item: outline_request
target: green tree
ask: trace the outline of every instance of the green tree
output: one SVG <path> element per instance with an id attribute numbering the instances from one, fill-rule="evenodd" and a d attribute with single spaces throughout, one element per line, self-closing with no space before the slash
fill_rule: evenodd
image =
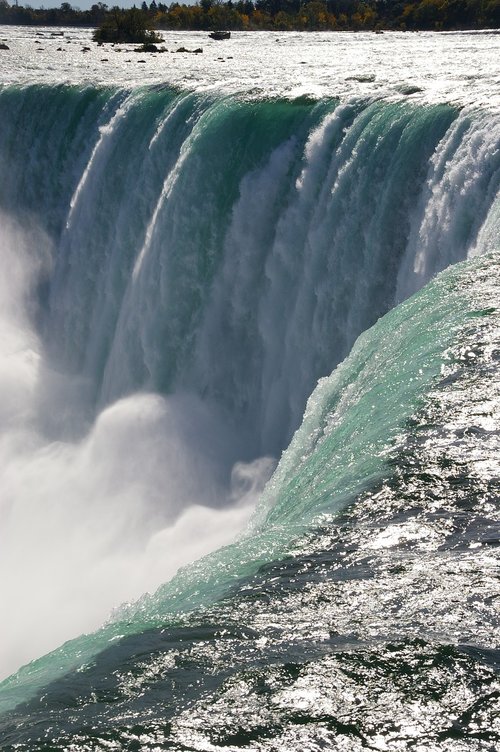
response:
<path id="1" fill-rule="evenodd" d="M 151 23 L 147 14 L 136 8 L 128 10 L 122 10 L 115 5 L 107 15 L 103 22 L 94 33 L 94 41 L 105 42 L 151 43 L 163 41 L 157 33 L 151 29 Z"/>

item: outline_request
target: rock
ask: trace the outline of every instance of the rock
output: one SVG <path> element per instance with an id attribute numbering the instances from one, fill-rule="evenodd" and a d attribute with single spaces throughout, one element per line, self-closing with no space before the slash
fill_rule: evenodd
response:
<path id="1" fill-rule="evenodd" d="M 151 43 L 146 43 L 141 46 L 142 47 L 136 48 L 132 52 L 139 53 L 155 53 L 160 51 L 158 47 L 155 44 Z"/>
<path id="2" fill-rule="evenodd" d="M 227 31 L 214 31 L 210 33 L 209 32 L 209 37 L 215 40 L 222 40 L 229 39 L 231 36 L 231 32 Z"/>
<path id="3" fill-rule="evenodd" d="M 409 96 L 415 94 L 420 93 L 424 90 L 418 86 L 409 84 L 410 85 L 403 85 L 397 88 L 400 92 L 402 94 L 405 96 Z"/>
<path id="4" fill-rule="evenodd" d="M 9 50 L 10 48 L 4 43 L 0 43 L 0 50 Z"/>

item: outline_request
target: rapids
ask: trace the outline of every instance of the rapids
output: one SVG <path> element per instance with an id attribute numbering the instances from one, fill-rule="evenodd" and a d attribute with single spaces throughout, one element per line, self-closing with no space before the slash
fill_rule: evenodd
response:
<path id="1" fill-rule="evenodd" d="M 485 750 L 499 738 L 487 698 L 496 698 L 494 590 L 498 470 L 498 240 L 500 233 L 500 115 L 491 95 L 495 35 L 390 37 L 395 49 L 415 57 L 413 92 L 380 61 L 382 40 L 358 35 L 377 76 L 349 75 L 347 59 L 328 84 L 321 70 L 333 36 L 292 34 L 283 41 L 291 58 L 280 80 L 264 72 L 255 88 L 250 63 L 278 44 L 267 34 L 241 38 L 241 78 L 216 84 L 218 66 L 191 58 L 166 80 L 151 58 L 139 86 L 121 61 L 108 76 L 92 51 L 86 74 L 76 52 L 49 66 L 50 32 L 45 32 L 45 53 L 29 61 L 34 30 L 9 30 L 14 55 L 1 60 L 0 113 L 0 592 L 3 638 L 0 650 L 1 749 L 219 749 L 285 750 L 341 744 L 341 749 L 401 749 L 422 738 L 428 750 Z M 489 65 L 468 103 L 460 99 L 469 58 L 457 63 L 453 80 L 430 74 L 439 51 L 458 61 L 465 39 Z M 300 92 L 295 71 L 303 56 L 307 61 Z M 88 32 L 67 32 L 68 42 L 80 43 Z M 416 671 L 414 694 L 403 678 Z M 350 35 L 336 37 L 347 52 Z M 386 715 L 392 701 L 397 721 Z"/>

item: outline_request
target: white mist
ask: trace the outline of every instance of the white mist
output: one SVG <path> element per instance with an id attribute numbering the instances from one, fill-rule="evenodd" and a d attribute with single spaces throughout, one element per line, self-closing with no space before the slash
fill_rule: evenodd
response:
<path id="1" fill-rule="evenodd" d="M 49 269 L 48 243 L 41 233 L 26 234 L 2 218 L 0 268 L 0 603 L 3 637 L 0 643 L 0 678 L 78 634 L 97 628 L 106 620 L 113 608 L 159 586 L 185 564 L 234 539 L 245 527 L 259 493 L 275 465 L 266 458 L 248 464 L 236 462 L 242 443 L 201 400 L 186 394 L 166 398 L 153 394 L 134 394 L 103 410 L 76 441 L 60 438 L 78 432 L 77 422 L 82 412 L 80 384 L 51 371 L 32 326 L 30 305 L 39 276 Z"/>

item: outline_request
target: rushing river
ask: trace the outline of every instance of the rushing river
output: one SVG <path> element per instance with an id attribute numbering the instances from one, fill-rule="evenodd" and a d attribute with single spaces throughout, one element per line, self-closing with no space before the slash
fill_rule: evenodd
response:
<path id="1" fill-rule="evenodd" d="M 500 471 L 500 65 L 500 34 L 453 34 L 239 33 L 219 43 L 200 33 L 166 33 L 164 54 L 136 54 L 131 46 L 96 47 L 89 31 L 0 27 L 0 79 L 0 368 L 0 749 L 21 751 L 160 750 L 339 751 L 492 752 L 500 745 L 498 500 Z"/>

